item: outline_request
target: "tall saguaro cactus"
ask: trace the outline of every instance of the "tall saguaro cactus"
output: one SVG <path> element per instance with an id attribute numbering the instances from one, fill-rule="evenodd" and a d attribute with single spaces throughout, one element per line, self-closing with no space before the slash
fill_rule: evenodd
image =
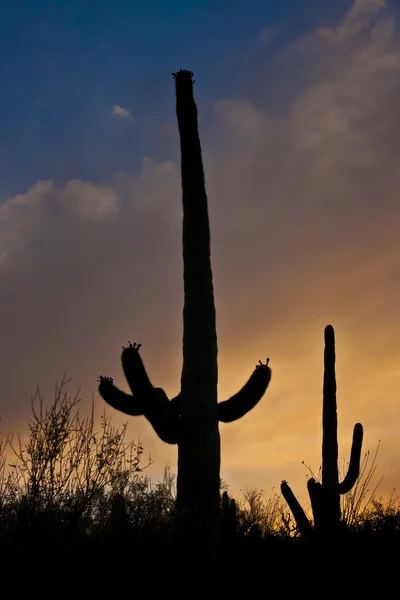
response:
<path id="1" fill-rule="evenodd" d="M 334 328 L 330 325 L 325 328 L 324 374 L 323 389 L 323 409 L 322 472 L 322 483 L 317 482 L 314 478 L 310 478 L 307 483 L 314 519 L 315 533 L 326 537 L 334 536 L 339 530 L 341 517 L 340 504 L 340 495 L 349 492 L 355 484 L 359 474 L 363 432 L 363 426 L 358 422 L 354 427 L 350 461 L 348 471 L 343 481 L 339 484 L 338 461 L 337 416 L 335 365 L 335 347 Z M 313 532 L 309 521 L 287 482 L 283 481 L 281 485 L 281 491 L 293 514 L 300 532 L 306 536 Z"/>
<path id="2" fill-rule="evenodd" d="M 115 387 L 111 378 L 100 377 L 99 391 L 104 400 L 117 409 L 129 415 L 145 415 L 162 441 L 178 445 L 177 505 L 179 510 L 198 522 L 215 530 L 220 511 L 220 439 L 218 421 L 229 422 L 240 418 L 256 405 L 266 391 L 271 375 L 267 358 L 266 365 L 260 361 L 247 383 L 236 395 L 221 403 L 217 403 L 217 346 L 216 321 L 210 253 L 210 236 L 207 201 L 197 119 L 197 109 L 193 94 L 193 73 L 186 69 L 173 74 L 176 91 L 176 109 L 180 137 L 183 214 L 183 256 L 184 278 L 183 341 L 183 366 L 181 380 L 181 392 L 170 401 L 162 389 L 153 387 L 147 375 L 139 352 L 140 344 L 129 344 L 122 352 L 123 369 L 133 395 L 128 395 Z"/>

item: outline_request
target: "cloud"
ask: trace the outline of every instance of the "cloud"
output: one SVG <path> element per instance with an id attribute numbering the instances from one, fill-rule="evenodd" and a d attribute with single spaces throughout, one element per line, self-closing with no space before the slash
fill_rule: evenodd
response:
<path id="1" fill-rule="evenodd" d="M 261 46 L 265 47 L 271 44 L 276 38 L 278 34 L 277 30 L 274 28 L 270 26 L 264 26 L 259 33 L 257 38 L 258 42 Z"/>
<path id="2" fill-rule="evenodd" d="M 291 45 L 276 59 L 283 87 L 296 74 L 302 84 L 291 89 L 284 106 L 267 107 L 259 86 L 260 72 L 248 73 L 249 97 L 216 99 L 212 115 L 199 106 L 211 221 L 212 253 L 219 341 L 219 393 L 222 400 L 240 388 L 259 359 L 270 355 L 273 374 L 270 389 L 260 405 L 240 422 L 222 427 L 223 476 L 233 487 L 256 484 L 268 490 L 287 477 L 301 499 L 306 500 L 304 460 L 317 470 L 320 463 L 323 327 L 330 322 L 336 328 L 340 456 L 348 458 L 352 427 L 359 420 L 365 425 L 365 449 L 374 449 L 378 439 L 382 439 L 379 464 L 391 487 L 399 448 L 395 426 L 398 414 L 400 293 L 399 190 L 400 117 L 400 42 L 393 16 L 384 2 L 358 1 L 335 27 L 320 29 Z M 0 306 L 1 310 L 0 389 L 2 423 L 15 424 L 29 413 L 29 396 L 38 381 L 50 387 L 66 368 L 89 399 L 94 392 L 98 408 L 103 406 L 96 392 L 96 377 L 101 373 L 111 375 L 126 389 L 119 358 L 121 345 L 129 340 L 143 342 L 143 357 L 153 382 L 175 395 L 180 381 L 183 297 L 179 166 L 171 160 L 158 161 L 145 156 L 136 175 L 121 173 L 101 183 L 72 180 L 61 186 L 53 181 L 39 181 L 23 194 L 5 200 L 0 209 Z M 159 469 L 167 460 L 174 464 L 177 452 L 159 442 L 143 418 L 130 420 L 131 432 L 138 433 Z"/>
<path id="3" fill-rule="evenodd" d="M 123 120 L 129 120 L 133 122 L 135 120 L 134 119 L 129 110 L 120 106 L 121 105 L 114 105 L 113 107 L 112 114 L 114 117 Z"/>
<path id="4" fill-rule="evenodd" d="M 50 180 L 48 181 L 41 181 L 33 185 L 27 192 L 5 200 L 0 206 L 0 251 L 3 261 L 11 251 L 22 247 L 28 243 L 32 231 L 39 227 L 46 202 L 54 190 L 54 182 Z"/>
<path id="5" fill-rule="evenodd" d="M 19 249 L 27 248 L 36 241 L 38 232 L 42 232 L 43 224 L 51 218 L 56 225 L 58 219 L 63 220 L 68 215 L 77 216 L 81 219 L 103 219 L 118 213 L 118 200 L 114 191 L 104 186 L 97 186 L 90 183 L 78 180 L 70 180 L 63 186 L 57 186 L 53 180 L 36 182 L 26 193 L 6 199 L 0 206 L 0 251 L 4 261 L 9 254 Z"/>
<path id="6" fill-rule="evenodd" d="M 66 211 L 78 213 L 80 217 L 106 218 L 117 214 L 119 209 L 117 195 L 112 189 L 93 185 L 89 183 L 77 180 L 69 180 L 62 189 L 57 192 L 57 201 Z"/>

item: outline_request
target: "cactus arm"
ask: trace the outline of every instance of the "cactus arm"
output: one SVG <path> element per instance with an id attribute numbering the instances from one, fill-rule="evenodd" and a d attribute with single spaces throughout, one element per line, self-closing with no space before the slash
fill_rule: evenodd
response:
<path id="1" fill-rule="evenodd" d="M 268 358 L 265 365 L 260 361 L 247 382 L 239 392 L 227 400 L 218 404 L 218 418 L 220 422 L 232 422 L 242 417 L 255 407 L 264 394 L 268 386 L 271 376 L 271 371 L 268 365 L 269 360 Z"/>
<path id="2" fill-rule="evenodd" d="M 176 407 L 168 398 L 165 392 L 162 388 L 154 388 L 149 396 L 144 415 L 149 421 L 155 431 L 162 441 L 171 444 L 175 444 L 179 441 L 180 427 L 180 419 L 179 415 L 176 411 Z"/>
<path id="3" fill-rule="evenodd" d="M 145 397 L 138 395 L 133 396 L 122 391 L 113 384 L 112 378 L 99 376 L 99 393 L 107 403 L 115 409 L 131 416 L 140 416 L 144 415 L 149 421 L 155 431 L 162 441 L 171 444 L 177 443 L 179 438 L 180 426 L 179 414 L 177 413 L 176 406 L 171 403 L 165 393 L 161 388 L 155 388 Z"/>
<path id="4" fill-rule="evenodd" d="M 119 411 L 132 416 L 139 416 L 144 414 L 145 405 L 143 399 L 144 398 L 136 398 L 118 389 L 113 383 L 113 379 L 109 377 L 100 376 L 98 390 L 103 399 L 112 407 Z"/>
<path id="5" fill-rule="evenodd" d="M 119 411 L 132 416 L 137 416 L 144 415 L 146 406 L 145 401 L 150 392 L 154 389 L 148 377 L 138 351 L 142 344 L 129 343 L 128 347 L 124 347 L 122 353 L 122 363 L 125 375 L 134 396 L 125 393 L 117 388 L 113 383 L 113 379 L 110 377 L 99 376 L 99 393 L 108 404 Z"/>
<path id="6" fill-rule="evenodd" d="M 307 488 L 309 493 L 313 515 L 314 521 L 314 528 L 319 532 L 323 529 L 325 521 L 325 512 L 326 508 L 324 502 L 324 489 L 322 485 L 313 478 L 309 478 L 307 482 Z"/>
<path id="7" fill-rule="evenodd" d="M 360 472 L 360 463 L 363 435 L 363 426 L 358 422 L 354 427 L 350 461 L 348 471 L 344 480 L 339 485 L 339 493 L 344 494 L 350 491 L 355 484 Z"/>
<path id="8" fill-rule="evenodd" d="M 129 342 L 127 347 L 123 347 L 122 356 L 121 355 L 122 364 L 125 376 L 129 384 L 131 390 L 134 395 L 140 394 L 144 396 L 150 393 L 154 389 L 147 374 L 142 360 L 139 351 L 141 344 L 133 343 Z"/>
<path id="9" fill-rule="evenodd" d="M 296 522 L 297 527 L 300 533 L 304 536 L 311 535 L 313 530 L 311 524 L 304 511 L 287 482 L 284 479 L 281 483 L 281 492 L 284 498 L 288 505 L 291 510 Z"/>
<path id="10" fill-rule="evenodd" d="M 130 415 L 144 415 L 150 422 L 160 439 L 167 443 L 173 444 L 177 443 L 179 435 L 179 408 L 175 399 L 171 404 L 166 394 L 161 388 L 154 388 L 149 379 L 143 364 L 139 351 L 141 344 L 131 343 L 122 350 L 122 361 L 123 369 L 133 395 L 126 394 L 116 387 L 111 378 L 100 377 L 99 391 L 106 402 L 116 409 Z"/>

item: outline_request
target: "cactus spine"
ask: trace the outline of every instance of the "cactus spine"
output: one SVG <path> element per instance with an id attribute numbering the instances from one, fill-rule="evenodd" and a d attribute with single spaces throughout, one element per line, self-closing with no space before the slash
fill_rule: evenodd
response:
<path id="1" fill-rule="evenodd" d="M 217 346 L 216 321 L 210 253 L 210 236 L 207 201 L 197 119 L 197 109 L 193 94 L 193 73 L 185 69 L 173 74 L 176 91 L 176 110 L 180 137 L 183 219 L 184 306 L 183 313 L 183 363 L 180 394 L 170 401 L 161 388 L 154 388 L 147 375 L 139 352 L 140 344 L 130 344 L 122 351 L 122 366 L 133 395 L 128 395 L 115 387 L 111 378 L 100 377 L 99 392 L 107 403 L 126 414 L 146 416 L 161 440 L 178 446 L 177 505 L 181 513 L 186 512 L 190 517 L 217 530 L 220 508 L 220 439 L 218 421 L 229 422 L 241 417 L 254 407 L 264 394 L 270 380 L 271 372 L 269 366 L 260 361 L 246 385 L 233 397 L 221 403 L 217 403 Z"/>
<path id="2" fill-rule="evenodd" d="M 323 414 L 322 419 L 323 429 L 322 452 L 322 484 L 310 478 L 307 483 L 314 520 L 314 530 L 316 534 L 326 537 L 336 536 L 340 530 L 341 513 L 340 508 L 340 495 L 349 492 L 355 484 L 359 474 L 363 432 L 363 426 L 358 422 L 354 427 L 351 454 L 348 471 L 343 481 L 339 484 L 338 461 L 336 381 L 335 372 L 335 347 L 334 328 L 330 325 L 325 328 L 324 372 L 323 391 Z M 313 532 L 311 524 L 293 493 L 287 482 L 283 481 L 281 485 L 281 491 L 293 514 L 299 530 L 302 535 L 306 536 Z"/>

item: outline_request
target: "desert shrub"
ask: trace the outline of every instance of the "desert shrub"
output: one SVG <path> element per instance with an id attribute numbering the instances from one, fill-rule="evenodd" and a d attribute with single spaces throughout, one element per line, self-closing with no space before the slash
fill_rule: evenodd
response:
<path id="1" fill-rule="evenodd" d="M 281 534 L 286 531 L 285 518 L 286 505 L 281 495 L 276 493 L 272 490 L 270 495 L 265 494 L 264 491 L 254 487 L 247 487 L 242 490 L 236 500 L 238 524 L 238 530 L 246 536 L 259 536 L 264 537 L 270 535 L 274 535 Z"/>
<path id="2" fill-rule="evenodd" d="M 140 442 L 126 441 L 126 424 L 119 429 L 113 426 L 110 418 L 104 412 L 100 418 L 100 426 L 96 427 L 94 405 L 86 416 L 81 413 L 80 406 L 82 401 L 78 391 L 73 397 L 68 394 L 68 381 L 65 377 L 56 385 L 53 402 L 47 407 L 39 387 L 31 399 L 32 416 L 29 420 L 27 437 L 10 435 L 0 439 L 0 495 L 1 529 L 4 535 L 10 529 L 22 531 L 25 541 L 32 534 L 36 537 L 63 537 L 62 533 L 70 535 L 86 534 L 101 527 L 108 519 L 118 493 L 123 495 L 143 478 L 142 471 L 149 465 L 142 466 L 143 447 Z M 6 454 L 7 447 L 12 459 Z"/>
<path id="3" fill-rule="evenodd" d="M 136 573 L 146 573 L 150 565 L 159 575 L 152 585 L 161 588 L 179 570 L 174 537 L 175 475 L 167 465 L 161 481 L 153 482 L 145 472 L 150 460 L 143 465 L 143 448 L 141 442 L 126 441 L 126 424 L 117 429 L 103 412 L 97 425 L 93 403 L 85 414 L 79 392 L 71 396 L 68 392 L 69 381 L 64 378 L 56 385 L 53 401 L 48 406 L 38 388 L 31 399 L 31 415 L 26 436 L 0 434 L 0 561 L 4 569 L 27 562 L 32 572 L 44 565 L 59 577 L 67 567 L 75 570 L 81 565 L 91 563 L 96 570 L 103 569 L 117 573 L 131 569 L 134 563 Z M 308 568 L 310 560 L 283 497 L 273 491 L 268 495 L 256 488 L 244 488 L 230 506 L 234 508 L 234 518 L 229 520 L 229 528 L 221 528 L 221 572 L 224 588 L 234 595 L 243 590 L 257 589 L 267 563 L 276 577 L 284 576 L 286 569 L 299 576 Z M 373 564 L 376 572 L 389 576 L 394 555 L 400 548 L 400 509 L 398 499 L 375 499 L 380 479 L 375 485 L 377 449 L 374 455 L 365 454 L 359 478 L 352 492 L 343 498 L 342 509 L 351 537 L 348 548 L 349 558 L 361 569 Z M 91 582 L 91 570 L 87 568 L 87 577 Z M 221 482 L 221 492 L 229 486 Z M 250 582 L 247 575 L 254 572 Z"/>

